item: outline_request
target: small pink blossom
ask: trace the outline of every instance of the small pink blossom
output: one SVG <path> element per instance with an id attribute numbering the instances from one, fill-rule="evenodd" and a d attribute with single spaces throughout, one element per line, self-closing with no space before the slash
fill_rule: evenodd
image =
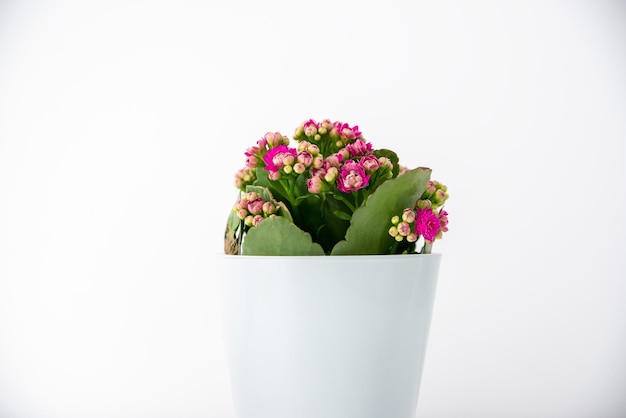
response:
<path id="1" fill-rule="evenodd" d="M 328 156 L 324 161 L 324 168 L 327 169 L 331 167 L 338 167 L 340 166 L 342 161 L 343 161 L 343 157 L 339 154 L 335 154 Z"/>
<path id="2" fill-rule="evenodd" d="M 340 136 L 344 138 L 348 141 L 352 141 L 357 139 L 361 137 L 361 133 L 358 129 L 358 126 L 350 127 L 347 123 L 335 122 L 334 126 Z"/>
<path id="3" fill-rule="evenodd" d="M 264 157 L 263 155 L 263 160 L 266 165 L 264 168 L 267 171 L 273 172 L 277 172 L 282 169 L 286 164 L 289 165 L 293 164 L 297 154 L 295 148 L 289 148 L 285 145 L 281 145 L 270 149 Z"/>
<path id="4" fill-rule="evenodd" d="M 440 209 L 438 213 L 438 217 L 440 222 L 440 226 L 441 232 L 447 232 L 448 230 L 448 214 L 444 209 Z"/>
<path id="5" fill-rule="evenodd" d="M 247 210 L 253 215 L 257 215 L 261 213 L 262 213 L 264 201 L 260 197 L 256 199 L 248 202 L 247 205 Z"/>
<path id="6" fill-rule="evenodd" d="M 303 123 L 303 130 L 306 136 L 308 137 L 312 137 L 316 135 L 318 131 L 319 126 L 313 119 L 309 119 L 309 120 Z"/>
<path id="7" fill-rule="evenodd" d="M 440 228 L 440 220 L 434 212 L 430 208 L 420 209 L 418 208 L 416 217 L 415 222 L 415 231 L 418 235 L 422 235 L 427 242 L 432 242 L 437 235 Z"/>
<path id="8" fill-rule="evenodd" d="M 337 180 L 337 186 L 340 191 L 346 193 L 359 190 L 367 186 L 369 181 L 370 176 L 365 171 L 361 165 L 349 159 L 345 164 L 341 166 Z"/>
<path id="9" fill-rule="evenodd" d="M 380 165 L 378 158 L 373 155 L 367 155 L 365 156 L 364 156 L 360 159 L 359 164 L 370 174 L 377 170 Z"/>
<path id="10" fill-rule="evenodd" d="M 348 152 L 353 156 L 361 156 L 366 154 L 372 151 L 373 147 L 371 143 L 364 141 L 358 138 L 354 143 L 348 144 L 346 147 Z"/>
<path id="11" fill-rule="evenodd" d="M 296 157 L 297 162 L 304 164 L 305 167 L 308 167 L 312 165 L 313 160 L 313 156 L 307 151 L 300 151 L 297 155 L 297 159 Z"/>

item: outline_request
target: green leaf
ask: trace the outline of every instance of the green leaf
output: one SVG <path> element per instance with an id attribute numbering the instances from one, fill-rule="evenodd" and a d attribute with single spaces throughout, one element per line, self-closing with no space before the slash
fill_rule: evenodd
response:
<path id="1" fill-rule="evenodd" d="M 348 214 L 342 211 L 334 211 L 333 214 L 338 218 L 344 220 L 348 220 L 348 222 L 351 218 L 352 217 Z"/>
<path id="2" fill-rule="evenodd" d="M 251 228 L 246 235 L 242 248 L 242 255 L 261 255 L 270 256 L 274 255 L 287 256 L 321 256 L 325 255 L 322 247 L 318 244 L 312 241 L 311 236 L 283 217 L 278 216 L 271 218 L 265 219 L 256 227 Z"/>
<path id="3" fill-rule="evenodd" d="M 427 168 L 417 168 L 384 183 L 372 194 L 368 198 L 363 206 L 359 207 L 354 213 L 349 227 L 345 236 L 345 240 L 337 242 L 330 255 L 385 254 L 393 242 L 393 238 L 388 234 L 388 230 L 391 225 L 390 221 L 392 217 L 401 213 L 405 208 L 413 206 L 423 193 L 430 178 L 431 170 Z"/>
<path id="4" fill-rule="evenodd" d="M 242 221 L 234 210 L 231 210 L 230 214 L 228 218 L 225 230 L 224 237 L 224 252 L 227 254 L 238 254 L 240 248 L 239 237 L 241 237 L 242 229 Z M 239 235 L 236 234 L 239 230 Z"/>

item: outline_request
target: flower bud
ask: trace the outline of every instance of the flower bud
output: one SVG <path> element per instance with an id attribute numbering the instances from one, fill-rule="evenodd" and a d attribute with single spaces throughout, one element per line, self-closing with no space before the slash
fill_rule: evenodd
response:
<path id="1" fill-rule="evenodd" d="M 430 200 L 426 199 L 421 199 L 417 201 L 416 206 L 420 209 L 432 208 L 432 203 Z"/>
<path id="2" fill-rule="evenodd" d="M 397 226 L 398 232 L 400 235 L 405 236 L 409 235 L 411 232 L 411 226 L 406 222 L 400 222 Z"/>
<path id="3" fill-rule="evenodd" d="M 312 144 L 304 139 L 303 141 L 299 142 L 296 148 L 296 150 L 297 152 L 308 151 L 308 147 Z"/>
<path id="4" fill-rule="evenodd" d="M 311 137 L 316 135 L 317 133 L 317 127 L 314 125 L 312 124 L 304 127 L 304 132 L 307 137 Z"/>
<path id="5" fill-rule="evenodd" d="M 276 212 L 276 208 L 275 205 L 271 202 L 265 202 L 262 207 L 262 210 L 265 215 L 270 215 L 275 213 Z"/>
<path id="6" fill-rule="evenodd" d="M 316 156 L 319 155 L 320 151 L 318 146 L 314 144 L 309 144 L 308 148 L 307 146 L 307 150 L 312 156 Z"/>
<path id="7" fill-rule="evenodd" d="M 396 215 L 392 217 L 391 221 L 393 225 L 397 225 L 400 221 L 400 217 Z"/>
<path id="8" fill-rule="evenodd" d="M 399 242 L 403 241 L 404 237 L 401 235 L 399 234 L 395 236 L 395 240 L 398 242 Z"/>
<path id="9" fill-rule="evenodd" d="M 313 156 L 307 151 L 302 151 L 298 153 L 296 161 L 303 164 L 307 167 L 311 166 L 311 165 L 313 161 Z"/>
<path id="10" fill-rule="evenodd" d="M 279 171 L 274 171 L 276 172 L 270 172 L 269 175 L 268 174 L 270 180 L 275 181 L 280 179 L 281 175 Z"/>
<path id="11" fill-rule="evenodd" d="M 245 225 L 250 227 L 254 226 L 253 221 L 254 223 L 254 216 L 250 215 L 248 215 L 244 220 Z"/>
<path id="12" fill-rule="evenodd" d="M 273 132 L 269 132 L 265 134 L 264 138 L 271 149 L 272 148 L 282 145 L 288 145 L 289 143 L 289 139 L 278 132 L 272 133 Z"/>
<path id="13" fill-rule="evenodd" d="M 411 209 L 405 209 L 403 212 L 402 216 L 402 220 L 405 222 L 409 223 L 413 223 L 415 220 L 416 215 L 414 211 Z"/>
<path id="14" fill-rule="evenodd" d="M 289 174 L 293 171 L 293 167 L 290 165 L 285 165 L 283 168 L 283 170 L 285 174 Z"/>
<path id="15" fill-rule="evenodd" d="M 241 209 L 237 211 L 237 216 L 242 220 L 244 220 L 248 214 L 248 211 L 245 209 Z"/>
<path id="16" fill-rule="evenodd" d="M 298 174 L 301 174 L 305 172 L 306 170 L 306 168 L 304 164 L 299 162 L 293 165 L 293 171 Z"/>
<path id="17" fill-rule="evenodd" d="M 398 235 L 398 231 L 396 226 L 391 226 L 393 227 L 390 227 L 388 232 L 392 237 L 396 237 Z"/>
<path id="18" fill-rule="evenodd" d="M 250 202 L 261 198 L 261 197 L 258 193 L 254 192 L 249 192 L 244 195 L 246 202 Z"/>
<path id="19" fill-rule="evenodd" d="M 324 161 L 322 157 L 320 156 L 316 156 L 313 160 L 312 165 L 315 169 L 319 169 L 323 167 L 324 163 Z"/>
<path id="20" fill-rule="evenodd" d="M 434 181 L 428 181 L 426 187 L 424 194 L 424 196 L 430 196 L 436 192 L 436 188 L 437 189 L 435 184 Z"/>
<path id="21" fill-rule="evenodd" d="M 288 165 L 290 166 L 294 164 L 295 160 L 294 156 L 289 154 L 287 155 L 285 155 L 283 159 L 283 163 L 284 165 Z"/>
<path id="22" fill-rule="evenodd" d="M 254 200 L 249 202 L 247 206 L 248 211 L 253 215 L 257 215 L 261 213 L 262 213 L 264 201 L 260 198 Z"/>
<path id="23" fill-rule="evenodd" d="M 322 190 L 323 186 L 323 182 L 321 178 L 317 176 L 314 176 L 314 177 L 307 179 L 307 187 L 309 192 L 315 194 L 319 194 Z"/>
<path id="24" fill-rule="evenodd" d="M 411 243 L 416 242 L 418 238 L 418 235 L 416 233 L 412 232 L 408 235 L 407 236 L 407 241 Z"/>
<path id="25" fill-rule="evenodd" d="M 252 223 L 253 226 L 256 227 L 264 220 L 263 216 L 259 215 L 255 215 L 257 216 L 254 216 Z"/>
<path id="26" fill-rule="evenodd" d="M 330 167 L 324 176 L 324 180 L 328 183 L 334 183 L 337 178 L 339 172 L 337 168 L 335 167 Z"/>

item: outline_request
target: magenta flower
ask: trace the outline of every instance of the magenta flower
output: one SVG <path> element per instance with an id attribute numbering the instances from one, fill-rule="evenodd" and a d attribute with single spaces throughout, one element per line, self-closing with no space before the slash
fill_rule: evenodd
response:
<path id="1" fill-rule="evenodd" d="M 358 126 L 350 127 L 347 123 L 335 122 L 334 126 L 336 129 L 339 135 L 349 141 L 352 141 L 360 138 L 361 134 L 362 133 L 358 130 Z"/>
<path id="2" fill-rule="evenodd" d="M 263 156 L 263 160 L 266 165 L 265 170 L 274 173 L 284 168 L 285 165 L 289 165 L 293 164 L 297 155 L 296 149 L 292 148 L 289 148 L 285 145 L 280 145 L 276 147 L 269 150 L 266 155 Z"/>
<path id="3" fill-rule="evenodd" d="M 422 235 L 426 241 L 431 242 L 435 239 L 440 228 L 440 220 L 434 212 L 429 208 L 421 209 L 417 208 L 417 215 L 415 221 L 415 231 L 418 235 Z"/>
<path id="4" fill-rule="evenodd" d="M 377 170 L 380 165 L 380 164 L 377 157 L 373 155 L 366 155 L 360 159 L 359 164 L 365 169 L 367 173 L 372 173 Z"/>
<path id="5" fill-rule="evenodd" d="M 350 160 L 340 167 L 339 175 L 337 179 L 337 186 L 340 191 L 346 193 L 359 190 L 367 186 L 369 181 L 370 176 L 367 174 L 362 166 L 354 161 Z"/>
<path id="6" fill-rule="evenodd" d="M 358 138 L 354 143 L 348 144 L 346 147 L 348 152 L 353 156 L 360 156 L 364 155 L 373 150 L 372 144 L 364 141 Z"/>

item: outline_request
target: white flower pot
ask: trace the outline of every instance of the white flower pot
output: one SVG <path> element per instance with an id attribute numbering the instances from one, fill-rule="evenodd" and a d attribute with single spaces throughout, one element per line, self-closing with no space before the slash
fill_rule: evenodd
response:
<path id="1" fill-rule="evenodd" d="M 420 255 L 395 255 L 300 257 L 218 256 L 224 334 L 229 361 L 235 412 L 238 418 L 414 418 L 441 256 L 437 254 Z"/>

